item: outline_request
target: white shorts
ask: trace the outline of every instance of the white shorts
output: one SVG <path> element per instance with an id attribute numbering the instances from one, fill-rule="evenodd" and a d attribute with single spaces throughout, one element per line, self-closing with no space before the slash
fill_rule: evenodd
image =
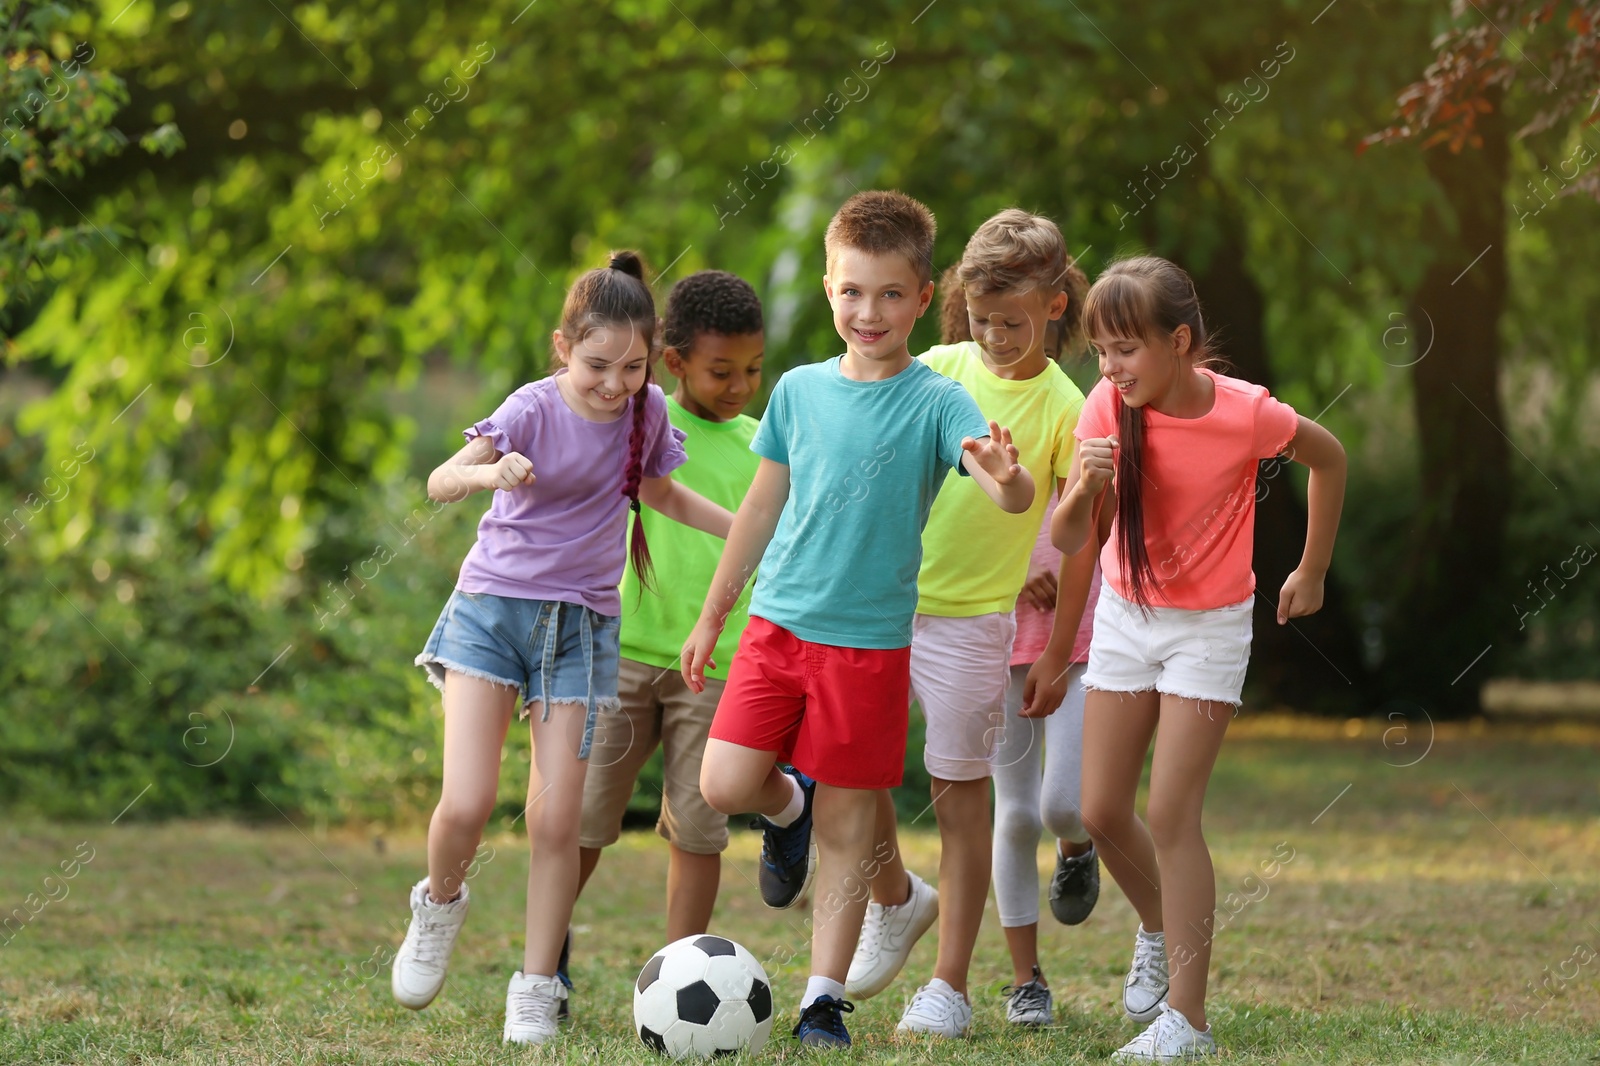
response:
<path id="1" fill-rule="evenodd" d="M 1095 613 L 1088 665 L 1083 683 L 1086 690 L 1125 692 L 1155 691 L 1179 697 L 1238 706 L 1251 648 L 1253 598 L 1237 604 L 1206 610 L 1154 606 L 1146 615 L 1104 583 Z"/>
<path id="2" fill-rule="evenodd" d="M 992 762 L 1004 729 L 1006 691 L 1009 683 L 1011 650 L 1017 632 L 1014 611 L 957 618 L 915 614 L 910 658 L 911 696 L 920 704 L 926 723 L 924 762 L 929 775 L 948 781 L 980 780 L 990 776 Z"/>

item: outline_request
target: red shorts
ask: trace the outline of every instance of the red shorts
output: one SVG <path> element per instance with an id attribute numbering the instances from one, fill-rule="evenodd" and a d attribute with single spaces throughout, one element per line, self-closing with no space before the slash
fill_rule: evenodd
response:
<path id="1" fill-rule="evenodd" d="M 770 751 L 814 779 L 837 788 L 884 789 L 901 784 L 908 728 L 910 649 L 857 649 L 812 643 L 765 619 L 752 615 L 742 637 L 710 730 L 710 737 L 759 751 Z"/>

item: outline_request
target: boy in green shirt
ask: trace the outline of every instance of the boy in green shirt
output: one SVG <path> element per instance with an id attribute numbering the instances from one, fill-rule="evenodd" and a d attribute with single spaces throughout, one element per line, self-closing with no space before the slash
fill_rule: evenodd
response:
<path id="1" fill-rule="evenodd" d="M 664 789 L 657 832 L 669 842 L 667 941 L 707 931 L 719 886 L 721 854 L 728 845 L 727 817 L 706 805 L 699 788 L 701 762 L 711 722 L 748 615 L 748 590 L 731 612 L 714 656 L 720 668 L 707 670 L 705 691 L 697 694 L 686 686 L 678 669 L 680 649 L 699 616 L 700 605 L 721 557 L 724 541 L 645 510 L 643 518 L 654 564 L 654 591 L 643 589 L 630 563 L 623 577 L 619 678 L 620 713 L 598 719 L 585 785 L 580 833 L 580 895 L 604 848 L 618 839 L 622 818 L 640 771 L 659 743 L 664 752 Z M 764 341 L 761 303 L 751 285 L 731 273 L 707 270 L 683 278 L 669 293 L 663 331 L 663 362 L 679 385 L 667 401 L 671 425 L 681 432 L 690 461 L 674 473 L 678 481 L 731 510 L 737 510 L 760 462 L 749 446 L 760 423 L 741 412 L 760 390 Z"/>

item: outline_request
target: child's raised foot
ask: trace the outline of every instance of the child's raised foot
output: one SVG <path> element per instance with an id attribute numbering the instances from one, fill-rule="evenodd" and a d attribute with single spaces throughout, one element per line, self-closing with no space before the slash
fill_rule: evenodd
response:
<path id="1" fill-rule="evenodd" d="M 462 884 L 459 897 L 447 903 L 435 903 L 429 896 L 429 879 L 425 876 L 412 890 L 410 897 L 412 916 L 404 941 L 393 962 L 391 980 L 392 992 L 397 1002 L 413 1010 L 419 1010 L 429 1005 L 443 986 L 453 945 L 465 919 L 469 904 L 468 886 Z"/>

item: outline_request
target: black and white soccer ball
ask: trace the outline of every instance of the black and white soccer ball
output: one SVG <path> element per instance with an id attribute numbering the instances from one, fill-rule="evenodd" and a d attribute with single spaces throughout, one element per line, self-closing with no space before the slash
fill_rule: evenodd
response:
<path id="1" fill-rule="evenodd" d="M 708 1058 L 731 1054 L 743 1049 L 758 1053 L 769 1037 L 774 1022 L 771 989 L 763 967 L 746 948 L 726 938 L 713 935 L 695 935 L 671 943 L 652 956 L 638 976 L 634 997 L 634 1019 L 642 1042 L 659 1052 L 675 1059 L 692 1057 Z"/>

